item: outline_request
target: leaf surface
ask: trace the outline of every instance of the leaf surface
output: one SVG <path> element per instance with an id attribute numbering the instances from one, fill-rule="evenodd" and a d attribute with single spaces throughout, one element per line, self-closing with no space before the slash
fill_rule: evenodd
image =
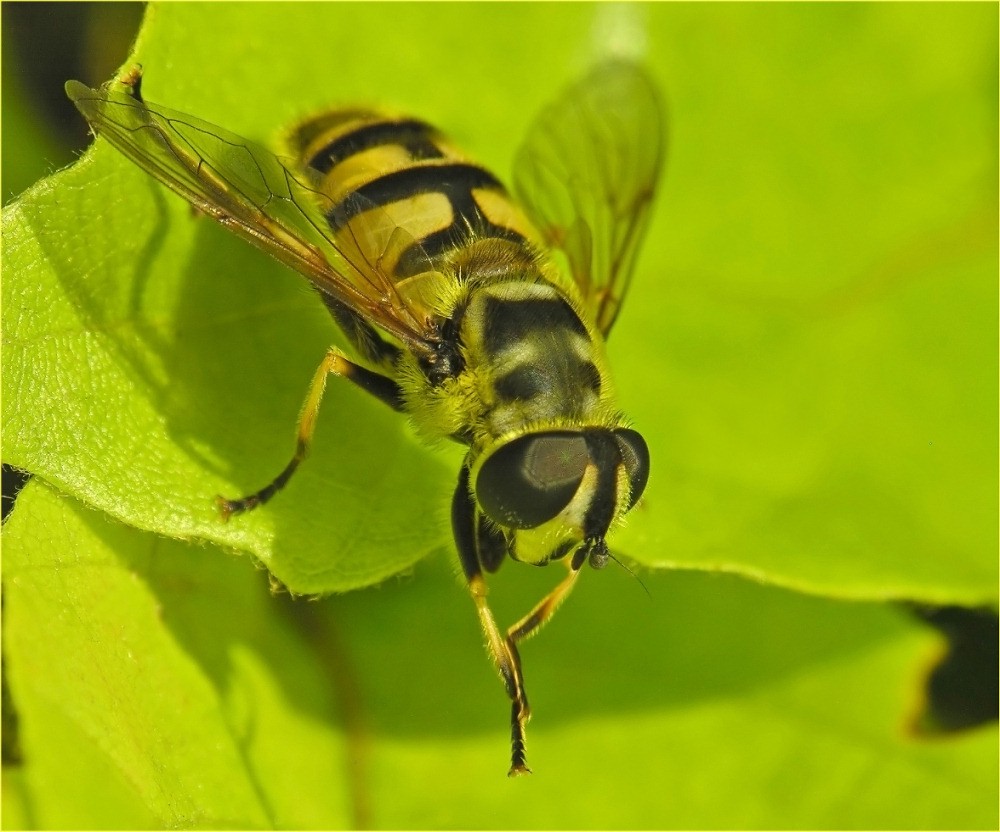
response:
<path id="1" fill-rule="evenodd" d="M 260 575 L 245 559 L 224 557 L 216 548 L 171 541 L 123 526 L 35 481 L 24 490 L 5 532 L 5 660 L 26 753 L 23 771 L 34 827 L 535 828 L 988 828 L 997 825 L 997 734 L 991 726 L 944 741 L 919 742 L 907 734 L 904 718 L 916 703 L 917 666 L 939 649 L 937 635 L 888 605 L 834 602 L 695 571 L 647 575 L 648 598 L 622 569 L 587 575 L 555 622 L 522 652 L 535 716 L 528 733 L 533 777 L 507 780 L 507 702 L 484 657 L 473 608 L 439 557 L 420 565 L 417 579 L 319 601 L 268 596 Z M 519 570 L 493 595 L 500 617 L 507 621 L 541 593 L 547 570 Z"/>

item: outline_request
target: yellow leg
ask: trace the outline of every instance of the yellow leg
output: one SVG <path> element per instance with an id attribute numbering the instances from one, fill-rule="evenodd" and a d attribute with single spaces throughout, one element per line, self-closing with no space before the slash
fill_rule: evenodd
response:
<path id="1" fill-rule="evenodd" d="M 515 694 L 512 715 L 512 766 L 509 772 L 509 777 L 531 772 L 526 766 L 524 742 L 525 727 L 531 715 L 524 687 L 519 653 L 517 644 L 537 632 L 552 616 L 571 591 L 580 573 L 579 567 L 574 568 L 569 558 L 565 560 L 570 573 L 525 616 L 508 630 L 505 645 L 513 671 Z"/>
<path id="2" fill-rule="evenodd" d="M 296 449 L 292 458 L 279 475 L 262 489 L 242 498 L 231 500 L 218 496 L 216 500 L 223 518 L 227 520 L 231 515 L 246 512 L 266 502 L 284 487 L 309 451 L 328 376 L 332 375 L 346 378 L 396 409 L 402 409 L 402 392 L 395 381 L 352 362 L 338 348 L 330 348 L 315 373 L 299 416 L 297 431 Z"/>
<path id="3" fill-rule="evenodd" d="M 574 567 L 571 559 L 567 558 L 564 561 L 570 573 L 525 616 L 508 630 L 507 639 L 508 643 L 515 644 L 526 639 L 539 630 L 555 612 L 572 590 L 580 573 L 580 569 Z"/>
<path id="4" fill-rule="evenodd" d="M 487 649 L 504 685 L 512 704 L 511 721 L 511 741 L 512 745 L 511 766 L 507 775 L 512 776 L 531 773 L 526 764 L 525 745 L 525 727 L 530 717 L 530 708 L 524 687 L 519 655 L 514 642 L 509 635 L 505 639 L 501 634 L 486 600 L 487 588 L 484 580 L 478 575 L 468 583 L 487 642 Z"/>
<path id="5" fill-rule="evenodd" d="M 526 763 L 525 740 L 525 728 L 531 713 L 525 689 L 517 644 L 534 633 L 548 621 L 573 588 L 586 558 L 580 555 L 564 559 L 570 573 L 524 617 L 506 632 L 506 636 L 502 635 L 487 602 L 488 589 L 482 574 L 482 559 L 476 509 L 469 487 L 469 469 L 466 464 L 461 470 L 452 505 L 452 525 L 457 550 L 486 640 L 488 653 L 500 676 L 511 702 L 511 765 L 508 773 L 511 777 L 531 772 Z"/>

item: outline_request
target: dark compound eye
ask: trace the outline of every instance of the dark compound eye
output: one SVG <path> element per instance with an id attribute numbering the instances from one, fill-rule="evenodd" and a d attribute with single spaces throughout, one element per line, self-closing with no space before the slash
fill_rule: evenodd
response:
<path id="1" fill-rule="evenodd" d="M 648 447 L 640 434 L 632 429 L 621 429 L 614 432 L 621 453 L 622 459 L 630 484 L 630 495 L 628 509 L 632 508 L 642 495 L 648 481 L 650 461 Z"/>
<path id="2" fill-rule="evenodd" d="M 572 432 L 553 432 L 527 435 L 514 440 L 495 451 L 483 464 L 476 481 L 476 494 L 480 507 L 491 519 L 505 527 L 521 529 L 534 528 L 552 519 L 565 508 L 576 493 L 590 459 L 586 442 L 582 435 Z"/>

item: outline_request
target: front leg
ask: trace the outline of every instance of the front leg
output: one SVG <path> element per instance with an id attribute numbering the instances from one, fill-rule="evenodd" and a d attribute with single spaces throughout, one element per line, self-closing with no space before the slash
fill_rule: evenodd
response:
<path id="1" fill-rule="evenodd" d="M 469 468 L 463 464 L 452 503 L 452 522 L 455 541 L 459 557 L 486 639 L 488 651 L 512 702 L 511 726 L 512 748 L 512 760 L 509 776 L 530 773 L 525 760 L 525 726 L 530 716 L 530 710 L 524 688 L 519 656 L 511 638 L 502 636 L 486 600 L 488 590 L 483 576 L 477 529 L 477 511 L 469 486 Z"/>

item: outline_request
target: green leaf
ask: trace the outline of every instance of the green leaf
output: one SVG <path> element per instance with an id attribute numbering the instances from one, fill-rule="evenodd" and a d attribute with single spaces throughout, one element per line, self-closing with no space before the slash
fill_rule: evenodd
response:
<path id="1" fill-rule="evenodd" d="M 522 649 L 533 714 L 527 742 L 533 777 L 507 781 L 509 705 L 484 655 L 472 603 L 439 554 L 450 547 L 446 509 L 461 451 L 420 447 L 403 420 L 346 385 L 330 384 L 311 459 L 268 507 L 222 525 L 211 500 L 257 489 L 286 463 L 305 386 L 337 330 L 303 281 L 190 210 L 100 141 L 76 166 L 41 182 L 3 212 L 3 458 L 36 473 L 4 531 L 4 656 L 25 763 L 3 769 L 5 827 L 724 828 L 996 828 L 998 735 L 993 725 L 929 743 L 912 736 L 926 668 L 944 649 L 939 637 L 890 605 L 841 600 L 904 598 L 965 605 L 996 601 L 997 391 L 996 7 L 985 5 L 762 5 L 154 4 L 136 47 L 148 98 L 265 142 L 293 120 L 330 103 L 379 103 L 438 123 L 479 159 L 504 174 L 534 112 L 591 64 L 594 50 L 627 34 L 646 38 L 649 62 L 670 100 L 671 145 L 658 208 L 609 352 L 623 404 L 654 453 L 649 493 L 615 543 L 642 564 L 684 568 L 642 572 L 650 599 L 622 569 L 586 575 L 545 634 Z M 518 620 L 561 576 L 510 564 L 491 580 L 491 601 L 502 624 Z M 265 574 L 225 551 L 250 552 L 294 592 L 321 593 L 366 586 L 412 568 L 416 578 L 317 602 L 267 596 Z M 706 571 L 731 571 L 809 592 L 803 595 Z"/>
<path id="2" fill-rule="evenodd" d="M 375 6 L 153 5 L 134 53 L 145 66 L 144 95 L 264 141 L 295 119 L 331 102 L 376 102 L 429 118 L 494 169 L 505 171 L 533 113 L 592 62 L 592 52 L 628 32 L 646 37 L 649 62 L 671 101 L 671 147 L 660 199 L 632 291 L 609 347 L 623 404 L 652 447 L 653 473 L 647 496 L 616 545 L 644 564 L 728 570 L 829 596 L 976 604 L 995 600 L 997 581 L 997 263 L 995 6 L 985 5 L 759 7 L 401 6 Z M 314 368 L 337 332 L 301 280 L 205 221 L 101 142 L 74 167 L 42 182 L 4 213 L 3 408 L 6 459 L 134 527 L 251 552 L 295 592 L 329 592 L 370 584 L 405 569 L 450 540 L 445 517 L 459 452 L 422 449 L 399 418 L 342 384 L 331 383 L 312 457 L 284 492 L 264 509 L 221 525 L 213 509 L 213 495 L 239 496 L 269 482 L 292 453 L 295 416 Z"/>
<path id="3" fill-rule="evenodd" d="M 904 734 L 900 714 L 914 704 L 913 667 L 934 650 L 935 637 L 892 609 L 817 600 L 736 580 L 685 573 L 649 577 L 649 602 L 623 571 L 589 577 L 546 636 L 524 649 L 536 717 L 529 735 L 533 778 L 507 781 L 506 703 L 482 655 L 471 606 L 438 558 L 421 567 L 418 580 L 320 602 L 267 597 L 261 577 L 242 560 L 131 530 L 33 483 L 23 493 L 7 530 L 4 581 L 8 673 L 19 708 L 35 826 L 201 826 L 519 828 L 987 827 L 996 825 L 997 732 L 983 729 L 952 742 L 917 742 Z M 538 592 L 527 578 L 546 573 L 520 570 L 514 582 L 518 594 Z"/>
<path id="4" fill-rule="evenodd" d="M 333 712 L 324 669 L 302 653 L 304 646 L 279 617 L 259 576 L 238 560 L 136 532 L 32 482 L 22 494 L 5 536 L 6 655 L 26 753 L 25 782 L 34 795 L 35 827 L 152 827 L 253 828 L 308 825 L 345 824 L 343 796 L 325 786 L 342 778 L 343 738 L 326 722 Z M 300 772 L 293 786 L 314 792 L 310 801 L 295 802 L 283 767 L 304 735 L 314 755 L 309 773 Z M 283 667 L 282 684 L 295 694 L 288 699 L 273 675 L 273 667 Z M 261 778 L 280 794 L 265 794 Z"/>
<path id="5" fill-rule="evenodd" d="M 621 387 L 638 426 L 652 424 L 653 477 L 645 514 L 638 512 L 620 545 L 657 563 L 728 569 L 813 592 L 850 597 L 917 597 L 936 602 L 993 602 L 997 584 L 997 339 L 996 50 L 988 35 L 997 12 L 982 7 L 756 6 L 684 14 L 691 40 L 656 51 L 671 63 L 672 157 L 645 265 L 663 254 L 663 296 L 635 300 L 649 284 L 638 284 L 614 338 L 612 360 L 627 352 L 628 332 L 650 332 L 643 366 L 619 361 Z"/>
<path id="6" fill-rule="evenodd" d="M 535 716 L 528 735 L 533 777 L 507 780 L 507 702 L 483 656 L 473 608 L 439 557 L 419 566 L 418 579 L 316 602 L 267 596 L 261 576 L 245 560 L 129 529 L 36 482 L 25 488 L 5 532 L 5 662 L 19 714 L 33 827 L 281 827 L 304 828 L 988 828 L 997 825 L 997 734 L 992 728 L 968 732 L 951 742 L 919 742 L 908 736 L 901 717 L 916 704 L 914 667 L 937 651 L 937 636 L 891 607 L 820 600 L 727 577 L 680 572 L 648 575 L 649 599 L 622 569 L 587 576 L 554 625 L 523 651 Z M 547 570 L 519 570 L 496 599 L 505 619 L 537 595 Z"/>

